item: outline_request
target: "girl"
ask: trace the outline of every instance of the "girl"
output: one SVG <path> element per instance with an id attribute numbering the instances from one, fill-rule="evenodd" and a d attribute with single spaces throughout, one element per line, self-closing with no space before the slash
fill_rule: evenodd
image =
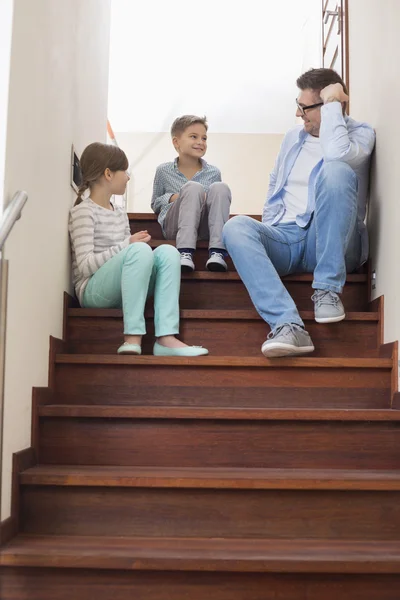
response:
<path id="1" fill-rule="evenodd" d="M 93 142 L 83 151 L 80 163 L 82 174 L 82 182 L 76 202 L 70 213 L 69 226 L 72 248 L 73 281 L 80 304 L 86 308 L 111 308 L 122 307 L 125 340 L 118 350 L 119 354 L 141 354 L 141 340 L 145 332 L 144 306 L 148 295 L 154 294 L 155 328 L 156 340 L 153 351 L 156 356 L 196 356 L 208 354 L 208 349 L 196 346 L 188 346 L 175 337 L 179 330 L 180 256 L 176 248 L 169 245 L 159 246 L 153 253 L 148 243 L 151 238 L 147 230 L 131 235 L 127 214 L 111 203 L 111 195 L 123 195 L 129 178 L 127 173 L 128 161 L 124 152 L 115 146 Z M 91 192 L 89 197 L 82 199 L 82 194 L 87 189 Z"/>

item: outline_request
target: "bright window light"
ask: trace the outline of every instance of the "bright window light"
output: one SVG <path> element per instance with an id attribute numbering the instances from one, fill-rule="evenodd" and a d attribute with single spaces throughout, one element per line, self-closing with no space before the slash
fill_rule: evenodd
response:
<path id="1" fill-rule="evenodd" d="M 296 78 L 307 68 L 321 66 L 321 0 L 249 0 L 243 2 L 228 0 L 203 0 L 199 3 L 182 0 L 144 0 L 140 3 L 129 0 L 112 0 L 109 111 L 109 118 L 115 131 L 157 132 L 167 131 L 176 116 L 187 113 L 206 115 L 214 132 L 245 133 L 282 133 L 295 123 Z"/>

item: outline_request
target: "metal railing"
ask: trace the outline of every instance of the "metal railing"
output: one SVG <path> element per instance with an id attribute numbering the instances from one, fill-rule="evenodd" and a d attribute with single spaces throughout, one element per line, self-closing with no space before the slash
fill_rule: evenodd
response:
<path id="1" fill-rule="evenodd" d="M 8 261 L 3 259 L 3 247 L 15 223 L 21 216 L 22 210 L 28 198 L 26 191 L 17 191 L 6 208 L 0 220 L 0 507 L 1 509 L 2 490 L 3 452 L 4 430 L 4 391 L 5 359 L 6 326 L 7 308 Z"/>

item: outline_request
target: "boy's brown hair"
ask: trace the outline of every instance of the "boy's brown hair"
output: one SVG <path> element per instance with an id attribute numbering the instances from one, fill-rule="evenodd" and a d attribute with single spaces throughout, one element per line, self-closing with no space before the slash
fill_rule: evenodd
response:
<path id="1" fill-rule="evenodd" d="M 189 126 L 196 124 L 202 124 L 205 128 L 207 132 L 208 126 L 207 121 L 205 116 L 201 117 L 193 115 L 184 115 L 174 120 L 171 129 L 171 137 L 176 137 L 183 133 Z"/>

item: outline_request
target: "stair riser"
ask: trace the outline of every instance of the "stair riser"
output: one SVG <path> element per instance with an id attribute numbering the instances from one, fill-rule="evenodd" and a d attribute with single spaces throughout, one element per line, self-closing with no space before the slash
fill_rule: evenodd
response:
<path id="1" fill-rule="evenodd" d="M 40 422 L 40 441 L 39 462 L 43 464 L 146 466 L 163 467 L 227 467 L 381 469 L 397 469 L 399 464 L 400 427 L 396 423 L 374 422 L 321 422 L 185 420 L 72 418 L 59 418 L 41 417 Z"/>
<path id="2" fill-rule="evenodd" d="M 146 220 L 134 221 L 130 220 L 130 224 L 131 232 L 134 233 L 145 230 L 151 235 L 153 239 L 157 240 L 163 239 L 163 234 L 160 226 L 156 220 Z"/>
<path id="3" fill-rule="evenodd" d="M 58 487 L 23 486 L 21 498 L 22 519 L 21 530 L 25 534 L 105 536 L 172 537 L 279 539 L 307 538 L 345 540 L 398 540 L 400 536 L 400 492 L 295 490 L 236 490 L 160 489 Z"/>
<path id="4" fill-rule="evenodd" d="M 298 388 L 271 387 L 266 390 L 262 387 L 236 388 L 227 387 L 223 389 L 219 389 L 217 395 L 214 387 L 168 386 L 163 387 L 150 385 L 134 389 L 120 385 L 111 386 L 93 384 L 92 386 L 84 385 L 74 385 L 73 391 L 67 392 L 59 391 L 53 403 L 58 404 L 77 405 L 94 405 L 165 406 L 259 408 L 359 408 L 367 409 L 390 408 L 390 390 L 386 388 Z"/>
<path id="5" fill-rule="evenodd" d="M 3 568 L 2 573 L 2 600 L 94 600 L 157 600 L 205 600 L 208 596 L 215 600 L 335 600 L 397 600 L 400 596 L 400 575 L 340 575 L 320 574 L 246 573 L 158 571 L 133 571 L 25 568 Z"/>
<path id="6" fill-rule="evenodd" d="M 229 310 L 254 308 L 252 303 L 245 287 L 242 282 L 233 280 L 200 280 L 192 278 L 182 279 L 181 287 L 180 304 L 181 309 L 222 309 Z M 363 282 L 347 283 L 343 289 L 342 300 L 346 310 L 354 312 L 368 310 L 368 293 L 367 284 Z M 311 299 L 313 292 L 310 282 L 304 282 L 284 281 L 286 288 L 294 300 L 299 310 L 314 310 L 314 305 Z"/>
<path id="7" fill-rule="evenodd" d="M 59 364 L 56 368 L 56 402 L 60 404 L 98 404 L 165 405 L 275 407 L 343 407 L 376 408 L 389 406 L 390 396 L 390 370 L 372 369 L 316 369 L 252 368 L 203 367 L 198 368 L 187 365 L 173 368 L 157 366 L 149 367 L 130 365 L 77 365 Z"/>
<path id="8" fill-rule="evenodd" d="M 218 356 L 260 356 L 260 350 L 269 330 L 264 321 L 258 319 L 238 320 L 193 319 L 185 318 L 181 320 L 181 339 L 190 344 L 200 344 L 208 348 L 211 354 Z M 374 321 L 346 321 L 329 325 L 322 325 L 310 320 L 305 322 L 316 349 L 312 356 L 329 357 L 372 357 L 377 355 L 378 322 Z M 122 319 L 115 318 L 69 317 L 68 322 L 68 351 L 74 353 L 104 354 L 115 353 L 123 338 L 123 328 Z M 142 348 L 144 354 L 152 354 L 152 345 L 154 341 L 154 319 L 147 319 L 147 331 L 149 335 L 144 338 Z"/>

